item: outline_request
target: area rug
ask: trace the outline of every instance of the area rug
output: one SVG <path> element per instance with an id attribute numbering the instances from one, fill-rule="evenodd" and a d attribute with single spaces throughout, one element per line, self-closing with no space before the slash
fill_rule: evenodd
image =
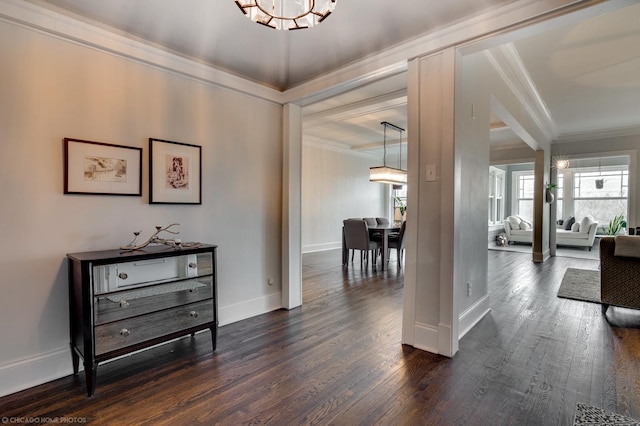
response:
<path id="1" fill-rule="evenodd" d="M 576 405 L 576 409 L 573 426 L 635 426 L 640 426 L 640 423 L 633 419 L 603 410 L 586 404 L 579 403 Z"/>
<path id="2" fill-rule="evenodd" d="M 568 268 L 566 271 L 557 294 L 558 297 L 597 303 L 601 303 L 600 290 L 600 271 L 596 270 L 589 270 L 573 268 Z"/>

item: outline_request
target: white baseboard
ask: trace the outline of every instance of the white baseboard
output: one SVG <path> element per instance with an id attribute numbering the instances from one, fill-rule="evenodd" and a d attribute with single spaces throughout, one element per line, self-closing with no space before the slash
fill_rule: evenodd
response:
<path id="1" fill-rule="evenodd" d="M 42 354 L 6 364 L 0 365 L 0 397 L 4 396 L 73 374 L 73 369 L 71 355 L 71 349 L 65 348 Z"/>
<path id="2" fill-rule="evenodd" d="M 426 351 L 450 357 L 454 355 L 449 348 L 453 348 L 453 351 L 457 351 L 457 345 L 454 346 L 451 341 L 451 326 L 441 324 L 437 327 L 431 325 L 416 323 L 413 347 Z M 472 306 L 459 316 L 459 320 L 458 329 L 460 330 L 459 334 L 458 341 L 480 321 L 490 311 L 488 295 L 479 300 Z"/>
<path id="3" fill-rule="evenodd" d="M 278 292 L 273 294 L 249 300 L 236 304 L 219 308 L 218 317 L 219 315 L 219 325 L 222 326 L 226 325 L 256 316 L 282 308 L 282 293 Z"/>
<path id="4" fill-rule="evenodd" d="M 0 397 L 4 396 L 73 374 L 73 369 L 70 348 L 65 348 L 5 364 L 0 366 Z M 225 325 L 282 308 L 281 292 L 254 299 L 234 305 L 219 308 L 219 326 Z M 82 372 L 82 360 L 79 367 Z"/>
<path id="5" fill-rule="evenodd" d="M 468 309 L 459 316 L 459 335 L 458 339 L 462 339 L 486 314 L 490 312 L 489 300 L 488 296 L 484 296 Z"/>
<path id="6" fill-rule="evenodd" d="M 342 242 L 330 242 L 332 243 L 313 244 L 302 246 L 302 254 L 309 253 L 318 252 L 337 249 L 342 249 Z"/>
<path id="7" fill-rule="evenodd" d="M 452 357 L 454 356 L 458 349 L 458 340 L 453 341 L 454 337 L 452 331 L 452 326 L 448 324 L 439 323 L 438 328 L 438 336 L 439 340 L 438 345 L 438 353 L 443 356 Z"/>
<path id="8" fill-rule="evenodd" d="M 413 346 L 418 349 L 419 349 L 433 353 L 438 354 L 439 335 L 438 328 L 427 324 L 416 323 L 415 326 L 414 337 L 414 341 Z"/>

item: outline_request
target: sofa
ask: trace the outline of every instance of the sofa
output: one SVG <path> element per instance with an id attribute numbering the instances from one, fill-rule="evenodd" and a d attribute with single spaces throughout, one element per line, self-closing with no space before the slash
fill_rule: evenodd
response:
<path id="1" fill-rule="evenodd" d="M 615 237 L 603 237 L 600 241 L 600 275 L 602 313 L 605 314 L 610 305 L 635 309 L 640 309 L 640 236 L 617 236 Z"/>
<path id="2" fill-rule="evenodd" d="M 589 217 L 585 217 L 579 222 L 572 223 L 570 229 L 561 228 L 556 230 L 556 245 L 579 247 L 587 247 L 590 251 L 594 243 L 598 224 Z M 509 216 L 504 222 L 505 234 L 509 243 L 514 243 L 518 242 L 531 244 L 533 240 L 533 227 L 530 221 L 518 216 Z"/>
<path id="3" fill-rule="evenodd" d="M 507 240 L 507 244 L 519 242 L 531 244 L 533 239 L 533 227 L 531 222 L 519 216 L 510 216 L 503 221 L 505 233 Z"/>

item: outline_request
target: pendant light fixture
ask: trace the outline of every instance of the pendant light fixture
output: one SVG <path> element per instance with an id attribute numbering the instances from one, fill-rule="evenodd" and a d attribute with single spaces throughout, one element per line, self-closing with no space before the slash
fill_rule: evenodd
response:
<path id="1" fill-rule="evenodd" d="M 309 28 L 319 24 L 331 14 L 335 8 L 337 0 L 235 0 L 235 3 L 246 16 L 253 21 L 271 28 L 281 30 L 293 30 Z"/>
<path id="2" fill-rule="evenodd" d="M 570 163 L 569 158 L 563 155 L 558 155 L 554 157 L 554 161 L 552 163 L 552 167 L 557 169 L 558 170 L 564 170 L 569 168 L 570 167 Z"/>
<path id="3" fill-rule="evenodd" d="M 599 159 L 598 174 L 598 176 L 599 178 L 595 180 L 595 185 L 596 189 L 603 189 L 606 179 L 602 178 L 601 165 L 601 159 Z"/>
<path id="4" fill-rule="evenodd" d="M 407 172 L 401 168 L 402 166 L 402 133 L 406 130 L 385 121 L 380 124 L 384 126 L 384 138 L 383 145 L 384 143 L 383 166 L 371 167 L 370 170 L 370 181 L 373 182 L 383 183 L 395 185 L 407 185 Z M 399 131 L 400 135 L 399 148 L 400 146 L 400 161 L 399 159 L 400 168 L 393 168 L 386 165 L 386 135 L 388 126 Z"/>

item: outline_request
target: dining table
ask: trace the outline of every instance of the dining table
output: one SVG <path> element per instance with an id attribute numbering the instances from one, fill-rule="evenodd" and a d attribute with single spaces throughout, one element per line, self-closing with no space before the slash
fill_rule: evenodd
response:
<path id="1" fill-rule="evenodd" d="M 400 232 L 401 226 L 394 223 L 390 223 L 388 224 L 380 224 L 368 226 L 368 230 L 370 238 L 377 234 L 381 234 L 381 239 L 382 247 L 381 258 L 382 264 L 381 269 L 385 270 L 387 261 L 386 259 L 388 250 L 388 245 L 389 235 L 394 232 Z M 342 264 L 345 265 L 348 263 L 348 251 L 346 247 L 346 240 L 343 226 L 342 233 Z"/>

